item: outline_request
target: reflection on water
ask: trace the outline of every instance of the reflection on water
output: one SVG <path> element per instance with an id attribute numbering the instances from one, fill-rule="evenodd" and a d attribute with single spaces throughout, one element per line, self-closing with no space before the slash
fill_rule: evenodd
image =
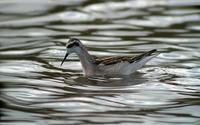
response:
<path id="1" fill-rule="evenodd" d="M 0 79 L 1 93 L 0 100 L 3 104 L 1 111 L 1 123 L 5 125 L 28 124 L 35 125 L 54 124 L 75 124 L 109 124 L 152 125 L 156 124 L 163 125 L 179 124 L 184 125 L 196 125 L 200 124 L 200 66 L 200 36 L 199 32 L 200 28 L 200 16 L 199 1 L 195 0 L 186 1 L 186 0 L 140 0 L 118 1 L 64 0 L 59 0 L 55 1 L 49 0 L 31 0 L 27 1 L 13 0 L 0 0 Z M 69 36 L 73 36 L 81 39 L 88 48 L 91 53 L 97 56 L 128 55 L 138 54 L 144 51 L 156 48 L 159 50 L 159 56 L 151 61 L 144 67 L 137 72 L 130 76 L 115 78 L 87 78 L 83 77 L 79 60 L 76 55 L 71 55 L 61 68 L 60 65 L 61 61 L 65 53 L 65 44 Z"/>

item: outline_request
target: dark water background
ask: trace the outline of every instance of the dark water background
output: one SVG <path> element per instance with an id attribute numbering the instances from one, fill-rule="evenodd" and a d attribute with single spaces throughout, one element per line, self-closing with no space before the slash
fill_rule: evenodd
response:
<path id="1" fill-rule="evenodd" d="M 138 0 L 126 1 L 114 0 L 110 1 L 106 0 L 0 0 L 0 79 L 1 93 L 0 97 L 1 105 L 1 112 L 0 125 L 7 125 L 84 125 L 86 124 L 133 125 L 200 125 L 200 0 Z M 65 45 L 69 36 L 73 36 L 81 39 L 91 53 L 97 56 L 105 56 L 128 55 L 138 54 L 151 49 L 157 48 L 161 54 L 136 73 L 126 78 L 95 79 L 89 80 L 83 76 L 80 63 L 76 55 L 71 55 L 61 68 L 60 64 L 65 52 Z"/>

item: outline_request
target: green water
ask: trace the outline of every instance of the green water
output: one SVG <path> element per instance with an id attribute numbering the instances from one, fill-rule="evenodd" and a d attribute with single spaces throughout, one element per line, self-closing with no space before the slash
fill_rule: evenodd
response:
<path id="1" fill-rule="evenodd" d="M 0 2 L 0 82 L 1 92 L 0 94 L 1 110 L 0 125 L 7 125 L 98 125 L 102 124 L 107 125 L 200 125 L 200 0 L 131 0 L 129 1 L 87 0 L 2 0 Z M 82 69 L 79 60 L 76 55 L 71 55 L 61 68 L 60 65 L 66 50 L 65 45 L 69 37 L 75 37 L 81 39 L 84 45 L 86 45 L 90 53 L 96 56 L 118 56 L 138 54 L 156 48 L 160 54 L 148 63 L 142 69 L 128 77 L 122 78 L 96 79 L 88 79 L 83 76 Z"/>

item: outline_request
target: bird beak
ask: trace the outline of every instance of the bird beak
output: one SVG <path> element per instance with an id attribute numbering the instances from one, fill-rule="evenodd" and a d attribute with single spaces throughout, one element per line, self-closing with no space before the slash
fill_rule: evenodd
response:
<path id="1" fill-rule="evenodd" d="M 61 64 L 61 67 L 62 65 L 66 59 L 69 54 L 68 55 L 68 51 L 65 55 L 65 56 Z"/>

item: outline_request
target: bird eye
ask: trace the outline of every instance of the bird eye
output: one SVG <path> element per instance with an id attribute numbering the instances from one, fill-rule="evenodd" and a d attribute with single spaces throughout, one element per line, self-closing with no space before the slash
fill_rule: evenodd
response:
<path id="1" fill-rule="evenodd" d="M 71 48 L 75 45 L 71 44 L 70 44 L 66 47 L 69 48 Z"/>

